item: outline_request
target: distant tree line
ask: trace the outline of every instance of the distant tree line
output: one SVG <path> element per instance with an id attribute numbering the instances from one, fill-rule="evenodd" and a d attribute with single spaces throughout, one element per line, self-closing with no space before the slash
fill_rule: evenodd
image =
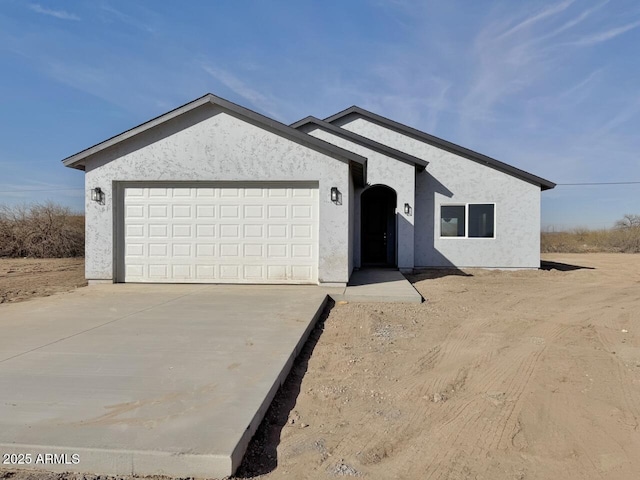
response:
<path id="1" fill-rule="evenodd" d="M 68 208 L 51 202 L 47 203 L 11 206 L 0 206 L 0 257 L 17 257 L 48 258 L 77 257 L 84 256 L 84 243 L 85 239 L 84 228 L 85 221 L 83 215 L 75 213 Z"/>

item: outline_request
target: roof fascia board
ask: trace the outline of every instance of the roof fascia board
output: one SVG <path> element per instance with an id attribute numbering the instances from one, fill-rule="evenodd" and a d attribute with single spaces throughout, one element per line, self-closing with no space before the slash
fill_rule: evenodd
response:
<path id="1" fill-rule="evenodd" d="M 336 126 L 312 116 L 309 116 L 290 125 L 292 128 L 299 129 L 306 125 L 315 125 L 319 128 L 334 134 L 340 137 L 369 148 L 401 161 L 415 166 L 422 172 L 429 163 L 422 159 L 393 148 L 350 131 Z"/>
<path id="2" fill-rule="evenodd" d="M 201 106 L 210 103 L 253 121 L 305 146 L 319 151 L 325 154 L 342 161 L 351 161 L 362 165 L 366 164 L 366 158 L 337 146 L 301 132 L 275 120 L 211 94 L 208 94 L 193 101 L 117 135 L 62 160 L 64 165 L 73 168 L 84 169 L 83 161 L 87 158 L 118 143 L 137 135 Z"/>
<path id="3" fill-rule="evenodd" d="M 352 106 L 323 120 L 328 123 L 332 123 L 351 115 L 358 115 L 364 117 L 381 126 L 386 127 L 403 134 L 474 161 L 494 168 L 533 184 L 540 186 L 542 190 L 553 189 L 556 185 L 555 183 L 527 172 L 495 159 L 416 129 L 379 115 L 356 106 Z"/>

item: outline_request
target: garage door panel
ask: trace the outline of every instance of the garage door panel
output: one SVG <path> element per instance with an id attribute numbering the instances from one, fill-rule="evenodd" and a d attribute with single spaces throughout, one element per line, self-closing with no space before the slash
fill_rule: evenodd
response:
<path id="1" fill-rule="evenodd" d="M 192 218 L 192 205 L 188 205 L 172 204 L 172 219 L 188 219 Z"/>
<path id="2" fill-rule="evenodd" d="M 220 190 L 219 188 L 220 197 L 232 198 L 236 198 L 240 196 L 239 189 L 237 188 L 221 188 Z"/>
<path id="3" fill-rule="evenodd" d="M 284 224 L 271 224 L 267 226 L 267 237 L 275 239 L 284 239 L 288 238 L 288 225 Z"/>
<path id="4" fill-rule="evenodd" d="M 264 196 L 264 189 L 262 188 L 245 188 L 244 190 L 244 194 L 245 198 L 251 198 L 249 197 L 256 198 L 256 197 L 263 198 Z"/>
<path id="5" fill-rule="evenodd" d="M 149 223 L 148 226 L 148 234 L 149 238 L 156 238 L 161 239 L 168 238 L 169 234 L 169 224 L 159 224 Z"/>
<path id="6" fill-rule="evenodd" d="M 149 264 L 148 267 L 148 276 L 153 279 L 164 279 L 168 278 L 169 265 L 165 264 Z"/>
<path id="7" fill-rule="evenodd" d="M 198 204 L 196 207 L 196 217 L 199 219 L 211 219 L 216 218 L 216 210 L 214 204 L 207 203 L 205 204 Z"/>
<path id="8" fill-rule="evenodd" d="M 240 218 L 239 209 L 239 205 L 220 205 L 220 218 L 225 219 L 236 219 Z"/>
<path id="9" fill-rule="evenodd" d="M 312 225 L 308 224 L 293 224 L 291 230 L 291 239 L 311 239 L 313 234 L 313 230 Z"/>
<path id="10" fill-rule="evenodd" d="M 125 282 L 298 283 L 317 283 L 317 189 L 293 186 L 284 188 L 252 187 L 150 187 L 124 189 L 124 244 Z"/>
<path id="11" fill-rule="evenodd" d="M 310 279 L 312 275 L 312 271 L 310 266 L 304 265 L 293 265 L 291 268 L 291 275 L 293 279 L 304 281 Z"/>
<path id="12" fill-rule="evenodd" d="M 142 191 L 146 190 L 148 193 L 148 197 L 153 198 L 166 198 L 169 196 L 168 191 L 168 189 L 164 188 L 150 188 L 148 189 L 130 189 L 133 190 Z M 139 196 L 143 196 L 145 195 L 141 195 Z"/>
<path id="13" fill-rule="evenodd" d="M 132 223 L 126 226 L 126 235 L 128 238 L 139 237 L 144 237 L 145 233 L 143 232 L 145 231 L 144 224 L 138 224 Z"/>
<path id="14" fill-rule="evenodd" d="M 223 265 L 220 265 L 220 280 L 240 280 L 240 274 L 239 276 L 240 269 L 240 265 L 236 264 L 227 264 Z"/>
<path id="15" fill-rule="evenodd" d="M 177 280 L 188 280 L 194 277 L 192 273 L 192 266 L 188 264 L 173 264 L 171 269 L 172 277 Z"/>
<path id="16" fill-rule="evenodd" d="M 236 239 L 240 238 L 240 224 L 220 224 L 220 238 L 227 239 Z"/>
<path id="17" fill-rule="evenodd" d="M 297 188 L 293 190 L 292 195 L 294 197 L 298 197 L 311 198 L 313 195 L 314 189 L 308 188 Z"/>
<path id="18" fill-rule="evenodd" d="M 144 275 L 144 265 L 140 264 L 136 264 L 130 263 L 126 265 L 126 272 L 127 276 L 132 277 L 143 277 Z"/>
<path id="19" fill-rule="evenodd" d="M 168 245 L 165 243 L 149 243 L 148 249 L 150 257 L 166 257 L 168 254 Z"/>
<path id="20" fill-rule="evenodd" d="M 212 281 L 216 279 L 215 269 L 215 265 L 196 265 L 196 275 L 197 279 L 202 280 L 208 280 Z"/>

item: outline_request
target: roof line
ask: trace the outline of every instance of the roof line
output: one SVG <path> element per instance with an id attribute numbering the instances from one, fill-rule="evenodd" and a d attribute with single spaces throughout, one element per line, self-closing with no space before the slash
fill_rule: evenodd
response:
<path id="1" fill-rule="evenodd" d="M 397 122 L 354 105 L 344 110 L 326 118 L 325 122 L 332 123 L 351 115 L 360 115 L 384 127 L 386 127 L 421 141 L 456 154 L 468 159 L 475 161 L 539 186 L 544 190 L 555 188 L 556 184 L 550 181 L 490 157 L 419 130 Z"/>
<path id="2" fill-rule="evenodd" d="M 375 141 L 363 136 L 345 129 L 336 126 L 312 116 L 308 116 L 300 120 L 291 124 L 292 128 L 298 129 L 306 125 L 313 124 L 340 137 L 353 141 L 353 142 L 372 149 L 391 157 L 395 158 L 403 162 L 416 166 L 421 172 L 429 163 L 422 159 Z"/>
<path id="3" fill-rule="evenodd" d="M 118 143 L 133 137 L 170 120 L 209 103 L 249 119 L 308 147 L 322 152 L 338 160 L 349 161 L 362 165 L 366 165 L 366 158 L 325 141 L 303 133 L 284 124 L 261 114 L 209 93 L 128 130 L 81 151 L 62 160 L 64 165 L 73 168 L 84 169 L 84 160 L 89 157 Z"/>

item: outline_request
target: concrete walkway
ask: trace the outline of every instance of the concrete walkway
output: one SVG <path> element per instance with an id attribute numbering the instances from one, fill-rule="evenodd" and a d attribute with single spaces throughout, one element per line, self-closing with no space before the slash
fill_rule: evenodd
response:
<path id="1" fill-rule="evenodd" d="M 423 301 L 422 297 L 413 286 L 398 270 L 392 269 L 370 268 L 365 268 L 353 272 L 347 288 L 331 290 L 330 295 L 336 301 L 343 300 L 353 302 L 374 302 L 397 303 L 420 303 Z"/>
<path id="2" fill-rule="evenodd" d="M 99 285 L 60 295 L 0 307 L 0 453 L 31 454 L 32 462 L 27 468 L 120 475 L 128 474 L 191 477 L 224 477 L 232 474 L 240 463 L 249 442 L 326 303 L 326 292 L 314 286 L 118 285 Z M 58 454 L 56 458 L 37 455 Z"/>

